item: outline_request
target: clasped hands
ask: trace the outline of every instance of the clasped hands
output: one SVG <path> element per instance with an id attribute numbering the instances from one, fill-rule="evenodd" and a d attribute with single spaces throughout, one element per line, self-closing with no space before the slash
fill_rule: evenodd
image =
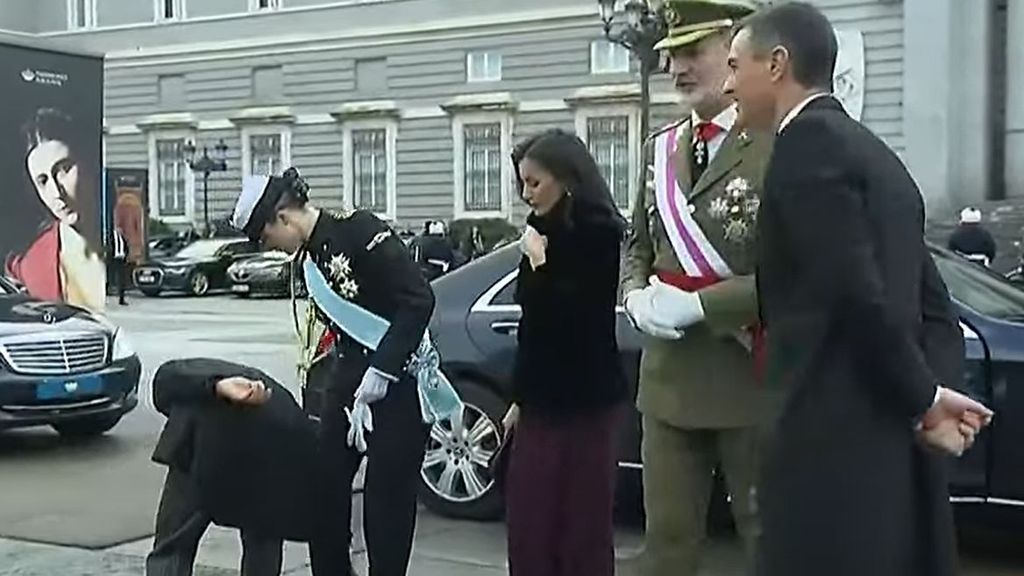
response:
<path id="1" fill-rule="evenodd" d="M 704 310 L 699 295 L 694 292 L 688 292 L 663 282 L 656 276 L 651 276 L 647 287 L 630 292 L 624 300 L 627 313 L 635 325 L 641 332 L 654 337 L 669 340 L 677 340 L 683 337 L 685 329 L 704 320 Z"/>
<path id="2" fill-rule="evenodd" d="M 931 448 L 959 457 L 972 446 L 978 433 L 992 422 L 994 412 L 982 404 L 958 392 L 940 386 L 936 401 L 920 420 L 917 431 L 918 439 Z"/>

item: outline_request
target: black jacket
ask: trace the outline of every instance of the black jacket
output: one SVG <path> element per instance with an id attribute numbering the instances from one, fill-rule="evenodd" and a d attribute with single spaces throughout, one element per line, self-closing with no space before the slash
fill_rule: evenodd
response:
<path id="1" fill-rule="evenodd" d="M 195 358 L 167 362 L 158 369 L 153 382 L 154 402 L 158 411 L 168 417 L 153 454 L 154 461 L 187 473 L 198 488 L 202 507 L 218 525 L 252 530 L 256 533 L 304 542 L 310 537 L 316 441 L 315 424 L 305 415 L 285 388 L 261 371 L 222 360 Z M 242 376 L 263 381 L 273 392 L 267 403 L 257 407 L 236 405 L 215 396 L 214 382 L 229 376 Z"/>
<path id="2" fill-rule="evenodd" d="M 548 241 L 545 264 L 534 271 L 527 258 L 523 258 L 519 268 L 516 298 L 522 309 L 513 378 L 513 399 L 525 410 L 557 415 L 567 415 L 610 406 L 625 400 L 626 388 L 616 337 L 616 309 L 620 256 L 621 233 L 612 226 L 589 225 L 584 221 L 571 226 L 557 216 L 543 219 L 531 217 L 530 222 Z"/>
<path id="3" fill-rule="evenodd" d="M 433 281 L 452 269 L 455 264 L 455 255 L 450 241 L 445 236 L 429 234 L 421 236 L 415 240 L 413 247 L 413 256 L 428 281 Z"/>
<path id="4" fill-rule="evenodd" d="M 350 300 L 390 322 L 390 327 L 376 351 L 370 356 L 370 365 L 380 371 L 396 378 L 403 378 L 408 361 L 421 342 L 434 307 L 434 294 L 400 238 L 382 221 L 370 212 L 360 211 L 345 215 L 336 215 L 325 211 L 321 213 L 308 244 L 309 255 L 339 295 Z M 327 319 L 321 318 L 338 335 L 344 337 L 343 333 Z"/>
<path id="5" fill-rule="evenodd" d="M 764 475 L 759 492 L 763 524 L 760 576 L 865 576 L 952 575 L 956 563 L 944 460 L 917 445 L 913 422 L 930 408 L 938 383 L 957 386 L 962 376 L 963 340 L 954 310 L 923 239 L 924 209 L 919 191 L 899 158 L 871 132 L 847 116 L 838 101 L 826 97 L 813 101 L 778 137 L 767 174 L 761 211 L 758 272 L 759 300 L 767 337 L 766 385 L 785 389 L 786 400 L 764 456 Z"/>
<path id="6" fill-rule="evenodd" d="M 994 238 L 985 228 L 978 224 L 965 223 L 958 226 L 948 241 L 948 248 L 953 251 L 967 256 L 978 255 L 983 255 L 987 257 L 990 263 L 995 260 L 996 250 L 996 244 Z"/>

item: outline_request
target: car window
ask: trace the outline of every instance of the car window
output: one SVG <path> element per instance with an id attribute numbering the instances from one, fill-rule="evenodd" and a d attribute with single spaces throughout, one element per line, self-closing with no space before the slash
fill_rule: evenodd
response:
<path id="1" fill-rule="evenodd" d="M 219 252 L 221 256 L 231 256 L 255 253 L 257 251 L 250 242 L 239 242 L 237 243 L 233 243 L 223 247 Z"/>
<path id="2" fill-rule="evenodd" d="M 185 258 L 208 258 L 216 256 L 225 245 L 226 243 L 220 240 L 200 240 L 189 245 L 180 250 L 175 256 Z"/>
<path id="3" fill-rule="evenodd" d="M 1008 321 L 1024 321 L 1024 291 L 997 275 L 978 265 L 947 252 L 935 250 L 933 254 L 937 267 L 953 298 L 965 306 L 981 315 Z"/>
<path id="4" fill-rule="evenodd" d="M 514 277 L 506 286 L 495 295 L 491 302 L 491 305 L 515 305 L 515 293 L 517 284 L 517 280 Z"/>
<path id="5" fill-rule="evenodd" d="M 515 298 L 515 293 L 517 285 L 516 279 L 513 279 L 493 297 L 490 303 L 492 305 L 516 305 Z M 617 290 L 617 298 L 616 302 L 618 306 L 622 305 L 622 297 L 621 285 Z"/>

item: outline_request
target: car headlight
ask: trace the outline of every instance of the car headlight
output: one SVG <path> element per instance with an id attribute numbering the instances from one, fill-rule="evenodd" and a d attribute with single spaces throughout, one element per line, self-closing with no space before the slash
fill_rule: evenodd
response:
<path id="1" fill-rule="evenodd" d="M 173 268 L 167 268 L 167 273 L 173 275 L 183 275 L 188 272 L 189 268 L 187 267 L 177 267 Z"/>
<path id="2" fill-rule="evenodd" d="M 117 361 L 128 359 L 136 355 L 136 351 L 124 329 L 119 329 L 115 333 L 113 339 L 112 360 Z"/>

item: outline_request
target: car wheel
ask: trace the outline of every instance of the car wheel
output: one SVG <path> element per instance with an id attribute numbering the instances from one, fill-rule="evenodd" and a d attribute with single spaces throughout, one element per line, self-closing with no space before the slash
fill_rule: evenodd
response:
<path id="1" fill-rule="evenodd" d="M 61 436 L 69 438 L 89 438 L 102 435 L 114 428 L 121 419 L 121 415 L 114 416 L 101 416 L 87 417 L 54 424 L 53 427 Z"/>
<path id="2" fill-rule="evenodd" d="M 206 274 L 200 271 L 195 271 L 189 279 L 189 285 L 191 294 L 195 296 L 203 296 L 208 293 L 210 286 L 209 278 Z"/>
<path id="3" fill-rule="evenodd" d="M 492 520 L 502 517 L 504 502 L 500 487 L 490 473 L 488 463 L 501 441 L 499 423 L 505 412 L 507 404 L 496 394 L 477 384 L 463 381 L 454 383 L 465 405 L 462 426 L 454 430 L 450 421 L 435 423 L 431 429 L 421 470 L 420 499 L 428 509 L 443 516 L 476 520 Z"/>
<path id="4" fill-rule="evenodd" d="M 160 289 L 145 288 L 140 290 L 142 294 L 148 297 L 158 297 L 161 293 Z"/>

